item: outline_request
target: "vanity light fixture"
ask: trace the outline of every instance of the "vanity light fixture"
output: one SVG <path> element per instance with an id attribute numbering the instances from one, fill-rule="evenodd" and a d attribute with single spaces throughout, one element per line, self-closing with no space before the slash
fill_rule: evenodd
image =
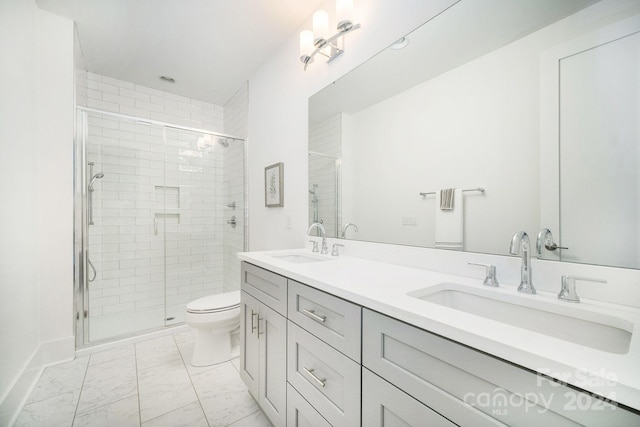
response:
<path id="1" fill-rule="evenodd" d="M 331 62 L 337 57 L 344 52 L 344 43 L 343 36 L 348 33 L 360 28 L 360 24 L 353 24 L 353 0 L 336 0 L 337 33 L 329 36 L 329 18 L 326 11 L 318 10 L 313 15 L 313 31 L 309 30 L 305 30 L 300 33 L 300 60 L 304 65 L 304 71 L 308 65 L 314 61 L 314 57 L 318 54 L 322 55 L 328 58 L 327 63 Z"/>

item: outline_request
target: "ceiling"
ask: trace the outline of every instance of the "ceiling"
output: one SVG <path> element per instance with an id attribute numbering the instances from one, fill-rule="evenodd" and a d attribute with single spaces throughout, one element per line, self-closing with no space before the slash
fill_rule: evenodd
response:
<path id="1" fill-rule="evenodd" d="M 275 51 L 299 30 L 320 4 L 321 0 L 37 0 L 38 6 L 42 9 L 75 21 L 87 71 L 220 105 L 227 101 Z M 173 77 L 176 83 L 169 83 L 159 79 L 161 75 Z"/>

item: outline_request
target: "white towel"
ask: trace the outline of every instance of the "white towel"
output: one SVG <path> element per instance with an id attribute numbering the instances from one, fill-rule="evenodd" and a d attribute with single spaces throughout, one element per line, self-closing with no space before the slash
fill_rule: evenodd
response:
<path id="1" fill-rule="evenodd" d="M 453 209 L 449 210 L 443 210 L 440 208 L 441 202 L 441 192 L 436 192 L 435 217 L 435 248 L 446 249 L 463 250 L 464 242 L 463 237 L 464 207 L 462 189 L 455 189 L 454 194 L 454 198 Z"/>

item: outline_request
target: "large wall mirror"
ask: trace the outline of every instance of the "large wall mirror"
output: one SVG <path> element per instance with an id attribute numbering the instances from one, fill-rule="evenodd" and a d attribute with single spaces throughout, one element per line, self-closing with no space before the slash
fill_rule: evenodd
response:
<path id="1" fill-rule="evenodd" d="M 542 248 L 540 258 L 640 269 L 640 2 L 624 0 L 461 0 L 370 60 L 309 98 L 309 222 L 322 222 L 331 237 L 506 255 L 514 232 L 527 231 L 534 245 L 540 230 L 548 228 L 558 249 Z"/>

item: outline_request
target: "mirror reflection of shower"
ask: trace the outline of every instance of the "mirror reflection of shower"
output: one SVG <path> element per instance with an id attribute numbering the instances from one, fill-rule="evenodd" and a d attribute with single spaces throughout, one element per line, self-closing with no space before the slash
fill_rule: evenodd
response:
<path id="1" fill-rule="evenodd" d="M 313 190 L 309 190 L 309 194 L 311 195 L 311 202 L 313 205 L 313 222 L 316 223 L 318 222 L 318 203 L 317 190 L 318 184 L 312 184 Z"/>
<path id="2" fill-rule="evenodd" d="M 233 138 L 222 137 L 218 137 L 208 134 L 204 134 L 198 138 L 197 145 L 199 150 L 200 150 L 212 153 L 214 149 L 214 139 L 216 139 L 218 144 L 222 147 L 225 148 L 229 147 L 229 140 L 233 141 Z"/>
<path id="3" fill-rule="evenodd" d="M 93 194 L 94 190 L 93 186 L 96 180 L 104 178 L 104 173 L 100 172 L 93 175 L 93 170 L 94 162 L 88 162 L 89 168 L 89 174 L 90 178 L 88 186 L 88 225 L 94 225 L 93 216 Z"/>

